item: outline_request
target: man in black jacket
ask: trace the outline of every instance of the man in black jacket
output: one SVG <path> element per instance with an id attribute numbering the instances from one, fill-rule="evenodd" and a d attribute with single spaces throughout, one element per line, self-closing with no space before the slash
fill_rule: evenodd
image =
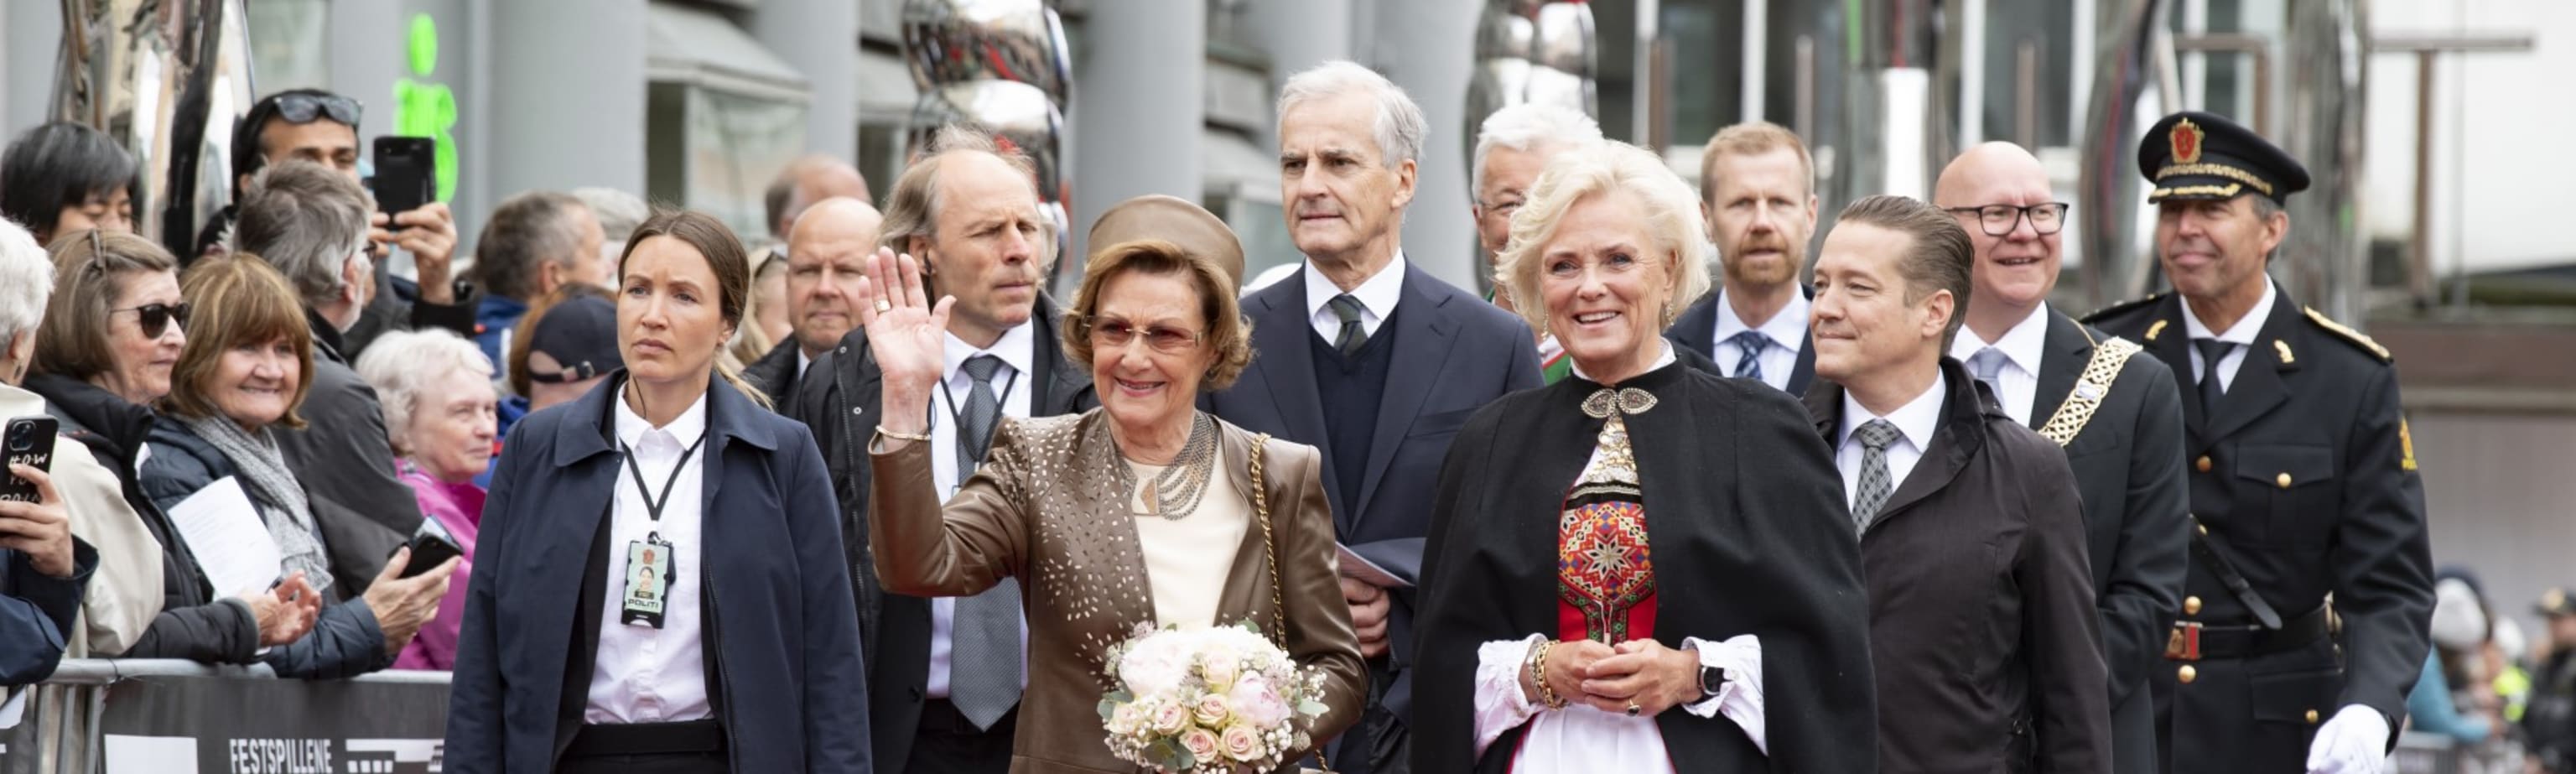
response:
<path id="1" fill-rule="evenodd" d="M 949 126 L 896 183 L 888 201 L 880 247 L 919 259 L 927 293 L 954 297 L 946 341 L 946 375 L 933 401 L 934 477 L 944 498 L 980 464 L 990 438 L 965 438 L 964 427 L 994 428 L 1000 418 L 1072 414 L 1098 405 L 1090 376 L 1063 354 L 1057 309 L 1036 289 L 1047 272 L 1038 247 L 1045 242 L 1032 168 L 1023 156 L 970 129 Z M 869 675 L 872 760 L 882 772 L 1003 772 L 1009 768 L 1019 692 L 1025 687 L 1025 629 L 1016 581 L 972 597 L 928 599 L 888 593 L 878 585 L 867 543 L 870 475 L 867 449 L 881 413 L 881 377 L 862 330 L 852 329 L 810 366 L 787 413 L 808 425 L 821 445 L 844 513 L 843 532 L 853 575 Z"/>
<path id="2" fill-rule="evenodd" d="M 2178 607 L 2198 610 L 2201 601 L 2180 599 L 2189 533 L 2182 449 L 2182 411 L 2170 371 L 2132 342 L 2092 330 L 2045 303 L 2058 278 L 2067 205 L 2052 200 L 2048 176 L 2036 158 L 2017 146 L 1999 142 L 1973 147 L 1951 162 L 1938 180 L 1935 202 L 1958 221 L 1977 247 L 1965 327 L 1948 350 L 1984 386 L 2003 413 L 2065 449 L 2082 496 L 2087 542 L 2108 668 L 2115 774 L 2158 773 L 2149 672 L 2161 665 L 2166 632 Z"/>
<path id="3" fill-rule="evenodd" d="M 1871 610 L 1870 642 L 1878 688 L 1879 766 L 1884 773 L 2029 771 L 2047 774 L 2097 774 L 2108 770 L 2111 739 L 2097 617 L 2076 483 L 2063 451 L 1986 403 L 1965 368 L 1941 354 L 1962 323 L 1974 252 L 1966 233 L 1938 208 L 1903 197 L 1872 196 L 1843 210 L 1818 259 L 1812 315 L 1819 381 L 1804 398 L 1842 473 L 1858 530 Z"/>
<path id="4" fill-rule="evenodd" d="M 774 406 L 783 412 L 796 392 L 796 386 L 817 357 L 834 347 L 857 327 L 857 310 L 852 306 L 867 257 L 877 248 L 882 217 L 874 207 L 853 198 L 830 198 L 806 208 L 789 233 L 786 275 L 788 314 L 795 333 L 745 370 L 745 379 L 769 395 Z"/>

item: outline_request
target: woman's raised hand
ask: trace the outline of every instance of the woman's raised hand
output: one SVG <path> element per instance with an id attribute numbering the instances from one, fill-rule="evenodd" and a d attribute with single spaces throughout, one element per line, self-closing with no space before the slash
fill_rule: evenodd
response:
<path id="1" fill-rule="evenodd" d="M 930 391 L 944 372 L 945 333 L 955 298 L 942 296 L 933 303 L 924 290 L 919 262 L 908 254 L 900 255 L 882 246 L 866 261 L 866 271 L 858 284 L 857 313 L 883 380 L 883 413 L 877 420 L 888 431 L 915 433 L 924 431 Z"/>

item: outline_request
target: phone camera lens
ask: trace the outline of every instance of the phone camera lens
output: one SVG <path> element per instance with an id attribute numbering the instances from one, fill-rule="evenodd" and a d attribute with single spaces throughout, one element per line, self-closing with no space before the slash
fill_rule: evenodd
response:
<path id="1" fill-rule="evenodd" d="M 22 431 L 9 436 L 7 450 L 14 452 L 22 452 L 29 451 L 33 446 L 33 440 L 30 433 Z"/>

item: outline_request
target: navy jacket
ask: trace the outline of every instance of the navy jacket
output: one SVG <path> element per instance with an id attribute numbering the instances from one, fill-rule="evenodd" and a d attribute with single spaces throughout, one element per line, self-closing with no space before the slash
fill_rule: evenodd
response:
<path id="1" fill-rule="evenodd" d="M 702 622 L 717 670 L 708 688 L 728 733 L 732 770 L 767 772 L 868 772 L 867 697 L 859 633 L 830 479 L 805 426 L 762 409 L 724 381 L 714 379 L 708 394 L 702 511 L 705 520 L 702 568 L 714 620 Z M 612 405 L 625 379 L 622 371 L 577 401 L 531 414 L 514 428 L 485 508 L 453 676 L 444 765 L 452 773 L 552 771 L 561 739 L 565 674 L 570 652 L 591 638 L 576 636 L 577 608 L 600 602 L 581 595 L 586 557 L 613 500 L 622 458 L 610 442 Z"/>
<path id="2" fill-rule="evenodd" d="M 72 631 L 84 590 L 99 561 L 95 549 L 74 538 L 74 575 L 60 579 L 42 574 L 24 556 L 13 550 L 0 549 L 0 687 L 40 682 L 54 673 L 68 643 L 64 632 Z"/>

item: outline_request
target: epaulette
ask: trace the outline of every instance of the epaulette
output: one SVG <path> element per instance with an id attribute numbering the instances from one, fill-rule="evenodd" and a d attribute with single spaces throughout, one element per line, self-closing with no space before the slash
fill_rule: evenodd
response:
<path id="1" fill-rule="evenodd" d="M 2321 328 L 2373 355 L 2384 363 L 2392 361 L 2391 353 L 2385 348 L 2366 335 L 2331 319 L 2311 307 L 2303 307 L 2304 315 Z"/>
<path id="2" fill-rule="evenodd" d="M 2154 293 L 2140 298 L 2119 302 L 2092 312 L 2079 318 L 2085 323 L 2096 324 L 2103 320 L 2144 307 L 2150 306 L 2160 301 L 2166 295 L 2163 293 Z"/>

